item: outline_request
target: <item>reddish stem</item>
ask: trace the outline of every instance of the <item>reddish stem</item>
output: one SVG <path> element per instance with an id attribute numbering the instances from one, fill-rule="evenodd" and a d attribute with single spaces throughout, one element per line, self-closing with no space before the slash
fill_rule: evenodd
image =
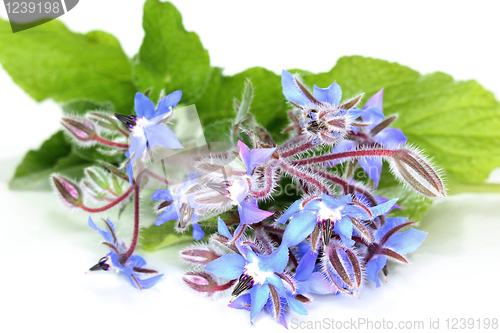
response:
<path id="1" fill-rule="evenodd" d="M 120 143 L 108 140 L 96 135 L 94 138 L 94 140 L 102 144 L 113 147 L 129 149 L 129 145 L 124 143 Z"/>
<path id="2" fill-rule="evenodd" d="M 131 187 L 119 197 L 115 200 L 113 201 L 109 204 L 105 206 L 97 208 L 91 208 L 86 206 L 82 204 L 78 207 L 80 208 L 87 212 L 94 213 L 102 212 L 107 210 L 113 207 L 128 197 L 131 193 L 133 189 L 133 187 Z"/>
<path id="3" fill-rule="evenodd" d="M 139 207 L 140 198 L 139 193 L 139 187 L 137 183 L 135 183 L 134 186 L 134 232 L 132 242 L 130 247 L 126 253 L 124 262 L 126 262 L 130 257 L 134 251 L 137 245 L 139 233 Z"/>
<path id="4" fill-rule="evenodd" d="M 306 142 L 306 143 L 286 151 L 280 153 L 280 157 L 282 158 L 286 158 L 305 151 L 313 147 L 314 145 L 310 142 Z"/>
<path id="5" fill-rule="evenodd" d="M 307 185 L 311 185 L 314 186 L 322 192 L 329 195 L 330 193 L 327 187 L 320 182 L 314 178 L 288 164 L 281 162 L 281 168 L 288 173 L 300 179 L 305 181 Z"/>
<path id="6" fill-rule="evenodd" d="M 372 194 L 368 191 L 358 187 L 352 184 L 350 184 L 345 180 L 339 177 L 320 170 L 314 170 L 318 175 L 342 187 L 344 194 L 350 193 L 352 194 L 359 193 L 366 197 L 366 199 L 374 206 L 378 205 L 376 201 Z"/>
<path id="7" fill-rule="evenodd" d="M 306 165 L 322 163 L 330 161 L 335 160 L 354 157 L 375 156 L 380 156 L 393 157 L 398 150 L 386 149 L 360 149 L 362 150 L 351 151 L 339 153 L 335 153 L 326 155 L 313 157 L 301 160 L 293 161 L 294 165 Z"/>
<path id="8" fill-rule="evenodd" d="M 255 198 L 261 198 L 266 196 L 269 195 L 273 187 L 274 183 L 273 179 L 274 167 L 270 166 L 266 168 L 264 178 L 265 176 L 265 188 L 261 191 L 251 193 L 251 196 Z"/>

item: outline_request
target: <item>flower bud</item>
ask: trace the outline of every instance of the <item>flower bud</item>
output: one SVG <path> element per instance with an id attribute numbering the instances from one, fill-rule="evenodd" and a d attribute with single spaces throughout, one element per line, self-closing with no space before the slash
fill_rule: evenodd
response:
<path id="1" fill-rule="evenodd" d="M 211 247 L 204 245 L 201 245 L 193 247 L 181 251 L 181 258 L 189 262 L 196 264 L 206 265 L 212 261 L 220 257 Z"/>
<path id="2" fill-rule="evenodd" d="M 101 112 L 95 111 L 91 111 L 93 112 L 88 112 L 85 117 L 89 120 L 93 122 L 97 125 L 108 130 L 113 131 L 118 129 L 118 123 L 112 118 L 110 118 L 110 114 L 108 114 Z"/>
<path id="3" fill-rule="evenodd" d="M 208 273 L 204 272 L 196 272 L 192 271 L 186 273 L 182 278 L 185 283 L 192 289 L 207 296 L 212 296 L 215 292 L 220 291 L 218 287 L 219 287 L 212 275 Z"/>
<path id="4" fill-rule="evenodd" d="M 89 121 L 81 117 L 71 116 L 61 118 L 61 123 L 66 130 L 76 139 L 81 142 L 88 142 L 93 140 L 96 135 L 95 128 L 93 124 Z"/>
<path id="5" fill-rule="evenodd" d="M 99 168 L 95 167 L 90 167 L 85 169 L 85 174 L 95 185 L 104 190 L 106 190 L 110 187 L 110 183 L 105 172 Z"/>
<path id="6" fill-rule="evenodd" d="M 439 170 L 435 170 L 426 158 L 410 147 L 404 147 L 397 150 L 390 161 L 391 170 L 398 179 L 408 185 L 421 194 L 430 198 L 444 198 L 446 195 L 446 190 L 439 174 Z"/>
<path id="7" fill-rule="evenodd" d="M 355 253 L 350 249 L 346 249 L 339 243 L 335 240 L 331 240 L 325 251 L 325 255 L 323 257 L 323 270 L 329 281 L 335 285 L 339 290 L 351 295 L 356 293 L 361 284 L 362 278 L 362 271 L 360 261 Z"/>
<path id="8" fill-rule="evenodd" d="M 69 207 L 77 207 L 81 205 L 83 201 L 82 191 L 78 185 L 74 182 L 63 176 L 55 174 L 52 174 L 51 178 L 55 188 L 59 196 L 64 204 Z"/>

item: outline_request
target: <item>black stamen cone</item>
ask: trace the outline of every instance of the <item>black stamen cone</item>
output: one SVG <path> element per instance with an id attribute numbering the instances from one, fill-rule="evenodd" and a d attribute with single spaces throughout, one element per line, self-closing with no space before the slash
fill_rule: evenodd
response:
<path id="1" fill-rule="evenodd" d="M 137 117 L 133 115 L 127 116 L 115 113 L 115 117 L 123 123 L 126 127 L 130 129 L 135 126 L 136 126 L 136 123 Z"/>
<path id="2" fill-rule="evenodd" d="M 107 257 L 104 257 L 100 259 L 98 263 L 89 269 L 91 271 L 105 270 L 109 270 L 110 265 L 108 264 L 107 263 Z"/>
<path id="3" fill-rule="evenodd" d="M 250 276 L 243 273 L 240 277 L 238 282 L 234 288 L 231 294 L 231 296 L 237 297 L 242 293 L 247 290 L 251 289 L 253 287 L 254 283 L 253 277 Z"/>

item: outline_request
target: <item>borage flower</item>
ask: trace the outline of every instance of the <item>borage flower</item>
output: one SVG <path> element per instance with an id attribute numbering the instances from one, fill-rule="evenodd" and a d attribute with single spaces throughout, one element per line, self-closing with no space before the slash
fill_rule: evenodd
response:
<path id="1" fill-rule="evenodd" d="M 243 226 L 259 222 L 272 215 L 274 213 L 258 209 L 257 199 L 251 197 L 252 179 L 252 174 L 255 168 L 270 158 L 277 148 L 250 149 L 242 142 L 238 140 L 238 145 L 240 149 L 240 157 L 246 170 L 246 174 L 236 177 L 231 180 L 227 180 L 220 183 L 208 183 L 207 187 L 216 191 L 224 197 L 224 201 L 223 206 L 232 205 L 237 207 L 241 224 Z M 239 237 L 240 233 L 237 233 L 232 242 Z M 242 227 L 237 231 L 243 231 Z"/>
<path id="2" fill-rule="evenodd" d="M 296 76 L 284 70 L 282 72 L 282 81 L 283 93 L 288 101 L 300 110 L 305 123 L 303 126 L 303 131 L 313 137 L 316 144 L 320 140 L 326 143 L 334 143 L 347 134 L 352 125 L 357 124 L 353 121 L 364 112 L 354 108 L 363 95 L 360 95 L 347 102 L 340 104 L 342 96 L 342 91 L 339 85 L 335 82 L 331 84 L 328 88 L 320 88 L 314 85 L 312 94 Z"/>
<path id="3" fill-rule="evenodd" d="M 335 145 L 332 151 L 334 153 L 339 153 L 357 149 L 371 147 L 378 148 L 382 147 L 395 149 L 401 147 L 408 140 L 401 130 L 396 128 L 386 128 L 396 119 L 395 115 L 385 119 L 382 108 L 383 98 L 383 89 L 371 97 L 362 109 L 366 112 L 361 113 L 361 118 L 364 123 L 369 123 L 369 125 L 353 130 L 348 133 L 348 138 Z M 369 157 L 362 157 L 358 159 L 360 166 L 374 182 L 377 188 L 382 170 L 382 158 L 378 156 L 371 156 Z M 333 165 L 344 162 L 342 160 L 337 160 Z"/>
<path id="4" fill-rule="evenodd" d="M 250 318 L 252 323 L 255 317 L 271 299 L 272 305 L 272 309 L 274 309 L 275 318 L 278 322 L 282 321 L 282 311 L 284 304 L 288 304 L 294 311 L 300 314 L 308 314 L 301 302 L 296 299 L 293 292 L 288 289 L 294 290 L 293 281 L 283 272 L 288 262 L 288 249 L 285 244 L 280 245 L 272 254 L 265 256 L 255 252 L 239 241 L 235 244 L 241 254 L 227 254 L 214 260 L 204 267 L 206 270 L 221 278 L 238 280 L 232 292 L 232 299 L 230 305 L 234 298 L 236 303 L 235 307 L 239 308 L 239 304 L 248 304 L 250 308 Z M 220 234 L 230 239 L 232 236 L 229 232 L 225 223 L 219 218 L 218 226 Z M 250 297 L 242 295 L 245 291 L 249 291 Z M 289 286 L 285 289 L 284 283 Z"/>
<path id="5" fill-rule="evenodd" d="M 155 222 L 155 226 L 159 226 L 168 221 L 177 220 L 176 229 L 178 232 L 182 232 L 191 224 L 193 228 L 193 237 L 197 242 L 205 236 L 203 231 L 197 222 L 199 222 L 201 205 L 195 202 L 195 192 L 188 193 L 192 188 L 198 184 L 199 172 L 193 172 L 188 175 L 183 183 L 168 190 L 157 190 L 151 197 L 151 199 L 163 201 L 159 204 L 158 209 L 160 210 L 164 209 L 164 212 L 159 216 Z"/>
<path id="6" fill-rule="evenodd" d="M 428 233 L 423 231 L 412 228 L 402 233 L 397 232 L 416 223 L 414 222 L 406 222 L 408 218 L 402 217 L 397 218 L 388 218 L 383 226 L 375 232 L 374 238 L 374 242 L 370 244 L 367 249 L 367 254 L 365 258 L 366 265 L 365 269 L 368 277 L 379 287 L 380 283 L 378 273 L 386 266 L 388 257 L 393 259 L 399 262 L 408 263 L 407 259 L 403 255 L 413 252 L 423 243 Z"/>
<path id="7" fill-rule="evenodd" d="M 290 247 L 299 243 L 312 233 L 316 225 L 321 233 L 324 248 L 328 245 L 333 231 L 339 235 L 344 245 L 348 247 L 352 246 L 355 242 L 351 239 L 353 232 L 353 224 L 363 234 L 364 228 L 359 220 L 371 220 L 385 213 L 392 208 L 394 204 L 398 199 L 391 200 L 383 204 L 372 207 L 367 207 L 356 201 L 352 201 L 352 197 L 349 194 L 337 199 L 323 193 L 321 197 L 315 197 L 305 200 L 298 200 L 293 203 L 277 221 L 282 224 L 286 223 L 290 218 L 291 220 L 284 233 L 283 240 Z"/>
<path id="8" fill-rule="evenodd" d="M 147 289 L 152 287 L 160 280 L 163 275 L 154 270 L 145 268 L 146 262 L 141 256 L 135 255 L 129 255 L 125 243 L 121 240 L 117 238 L 113 223 L 108 218 L 105 222 L 108 230 L 103 230 L 98 227 L 97 226 L 89 216 L 88 224 L 91 228 L 97 231 L 105 239 L 102 243 L 112 250 L 105 256 L 101 258 L 97 264 L 90 268 L 90 271 L 106 270 L 115 269 L 117 273 L 121 273 L 125 275 L 133 286 L 140 289 Z M 158 274 L 155 276 L 150 278 L 144 279 L 139 278 L 141 275 Z"/>
<path id="9" fill-rule="evenodd" d="M 161 99 L 156 110 L 154 105 L 148 97 L 141 93 L 136 94 L 134 103 L 136 115 L 123 116 L 119 114 L 115 114 L 116 118 L 120 120 L 131 131 L 130 140 L 130 146 L 125 156 L 131 159 L 127 166 L 127 173 L 129 177 L 130 184 L 133 185 L 133 166 L 136 160 L 141 157 L 148 147 L 162 146 L 167 148 L 176 149 L 182 149 L 183 147 L 172 130 L 165 126 L 162 122 L 165 114 L 172 111 L 173 107 L 180 101 L 182 95 L 181 91 L 175 91 Z"/>

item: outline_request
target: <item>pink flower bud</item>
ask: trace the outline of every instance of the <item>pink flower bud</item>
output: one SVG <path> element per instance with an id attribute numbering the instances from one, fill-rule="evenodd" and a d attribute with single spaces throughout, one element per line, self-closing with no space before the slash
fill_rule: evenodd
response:
<path id="1" fill-rule="evenodd" d="M 77 207 L 81 205 L 83 201 L 82 191 L 78 185 L 74 182 L 63 176 L 55 174 L 54 173 L 51 177 L 53 183 L 56 191 L 64 204 L 69 207 Z"/>
<path id="2" fill-rule="evenodd" d="M 220 257 L 214 250 L 208 246 L 202 245 L 186 249 L 181 252 L 181 256 L 184 260 L 195 264 L 206 265 L 216 259 Z"/>
<path id="3" fill-rule="evenodd" d="M 93 124 L 89 121 L 81 117 L 68 116 L 61 119 L 61 123 L 66 130 L 76 139 L 81 142 L 88 142 L 93 140 L 96 135 L 95 128 Z"/>
<path id="4" fill-rule="evenodd" d="M 182 279 L 190 288 L 194 290 L 207 296 L 212 296 L 215 292 L 219 291 L 218 289 L 218 285 L 210 274 L 205 272 L 187 272 Z"/>

